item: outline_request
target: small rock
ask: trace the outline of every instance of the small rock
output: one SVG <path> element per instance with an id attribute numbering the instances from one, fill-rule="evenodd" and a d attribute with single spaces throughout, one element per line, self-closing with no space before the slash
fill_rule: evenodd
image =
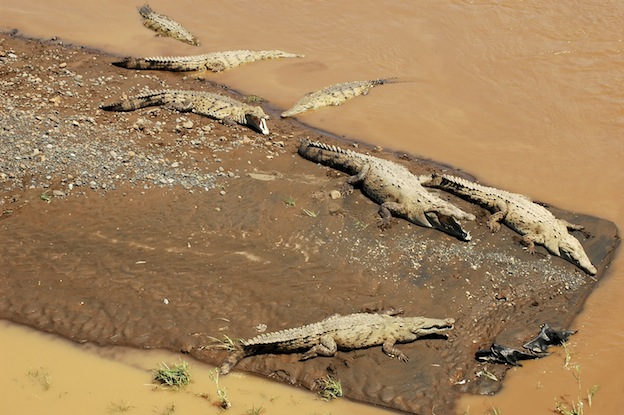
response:
<path id="1" fill-rule="evenodd" d="M 330 192 L 330 198 L 334 200 L 342 197 L 341 192 L 337 190 L 333 190 L 331 191 Z"/>
<path id="2" fill-rule="evenodd" d="M 187 129 L 192 129 L 194 125 L 192 121 L 190 119 L 182 124 L 183 127 Z"/>

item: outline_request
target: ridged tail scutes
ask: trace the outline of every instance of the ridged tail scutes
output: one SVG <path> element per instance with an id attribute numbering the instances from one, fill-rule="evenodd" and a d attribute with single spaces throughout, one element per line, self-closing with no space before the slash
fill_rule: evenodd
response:
<path id="1" fill-rule="evenodd" d="M 316 148 L 342 154 L 350 154 L 352 151 L 338 147 L 334 145 L 327 144 L 319 141 L 312 141 L 306 138 L 301 140 L 300 151 L 302 151 L 310 147 Z"/>

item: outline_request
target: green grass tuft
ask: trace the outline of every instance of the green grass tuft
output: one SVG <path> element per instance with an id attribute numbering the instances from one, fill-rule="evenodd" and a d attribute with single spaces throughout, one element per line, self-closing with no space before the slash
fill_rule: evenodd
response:
<path id="1" fill-rule="evenodd" d="M 154 380 L 164 386 L 175 388 L 183 387 L 189 384 L 191 379 L 189 367 L 188 363 L 185 361 L 180 364 L 170 367 L 164 362 L 160 364 L 160 368 L 154 372 Z"/>

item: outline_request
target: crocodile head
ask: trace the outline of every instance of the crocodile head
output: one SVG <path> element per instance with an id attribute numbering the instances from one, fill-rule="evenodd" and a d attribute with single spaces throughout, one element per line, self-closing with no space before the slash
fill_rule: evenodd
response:
<path id="1" fill-rule="evenodd" d="M 471 236 L 469 232 L 462 228 L 461 224 L 457 220 L 451 216 L 446 215 L 436 212 L 426 212 L 425 216 L 433 228 L 440 230 L 463 241 L 471 241 Z"/>
<path id="2" fill-rule="evenodd" d="M 262 114 L 258 113 L 246 113 L 245 116 L 246 124 L 252 128 L 265 135 L 269 135 L 269 131 L 266 120 L 270 117 L 262 112 Z"/>
<path id="3" fill-rule="evenodd" d="M 558 251 L 561 257 L 576 265 L 591 275 L 595 275 L 597 271 L 596 267 L 592 264 L 585 251 L 578 239 L 568 233 L 567 236 L 558 241 Z"/>
<path id="4" fill-rule="evenodd" d="M 419 318 L 414 320 L 412 324 L 409 328 L 412 333 L 420 337 L 425 336 L 440 334 L 445 335 L 447 331 L 453 329 L 455 321 L 453 318 L 440 319 L 430 318 Z"/>

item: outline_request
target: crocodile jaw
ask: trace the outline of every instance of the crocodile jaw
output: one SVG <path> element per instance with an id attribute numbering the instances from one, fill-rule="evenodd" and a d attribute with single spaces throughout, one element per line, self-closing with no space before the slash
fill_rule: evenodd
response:
<path id="1" fill-rule="evenodd" d="M 414 327 L 413 333 L 423 336 L 435 334 L 445 335 L 444 331 L 445 332 L 453 329 L 455 321 L 453 318 L 448 318 L 444 319 L 427 319 L 428 324 L 425 328 L 421 325 L 418 327 Z"/>
<path id="2" fill-rule="evenodd" d="M 254 128 L 260 132 L 265 135 L 269 135 L 269 129 L 266 122 L 266 118 L 262 118 L 254 115 L 246 114 L 245 118 L 248 125 Z"/>
<path id="3" fill-rule="evenodd" d="M 471 241 L 471 236 L 469 232 L 462 228 L 461 224 L 453 217 L 434 212 L 427 212 L 425 215 L 427 219 L 431 226 L 463 241 Z"/>
<path id="4" fill-rule="evenodd" d="M 580 243 L 577 239 L 570 235 L 569 238 L 574 238 L 573 241 L 561 241 L 559 248 L 560 256 L 582 269 L 591 275 L 595 275 L 597 271 L 596 267 L 591 262 Z"/>

